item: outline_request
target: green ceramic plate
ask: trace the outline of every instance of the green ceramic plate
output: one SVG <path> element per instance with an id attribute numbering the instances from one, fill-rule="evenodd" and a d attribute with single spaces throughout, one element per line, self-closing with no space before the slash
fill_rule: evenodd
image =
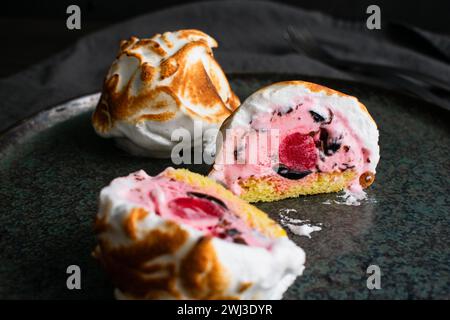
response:
<path id="1" fill-rule="evenodd" d="M 305 272 L 285 294 L 286 299 L 365 299 L 450 298 L 450 137 L 449 114 L 428 104 L 406 97 L 360 84 L 324 79 L 308 79 L 359 97 L 371 112 L 380 129 L 381 160 L 377 170 L 377 182 L 368 190 L 369 200 L 356 207 L 333 203 L 338 198 L 336 194 L 305 197 L 257 205 L 279 221 L 279 209 L 292 208 L 297 210 L 296 218 L 309 219 L 314 224 L 323 223 L 322 231 L 312 233 L 312 239 L 291 234 L 291 238 L 305 250 L 307 257 Z M 113 289 L 107 277 L 90 254 L 95 244 L 92 228 L 99 190 L 114 178 L 142 168 L 153 176 L 171 164 L 167 161 L 132 157 L 117 149 L 111 141 L 97 137 L 90 124 L 90 116 L 99 95 L 92 95 L 74 100 L 43 112 L 30 119 L 24 121 L 0 136 L 0 298 L 80 298 L 111 299 Z M 233 75 L 230 81 L 241 100 L 263 85 L 282 80 L 305 79 L 301 76 L 261 75 Z M 68 290 L 66 286 L 66 268 L 73 264 L 81 267 L 81 290 Z M 367 268 L 371 265 L 378 265 L 381 271 L 381 290 L 368 290 L 367 285 Z M 207 166 L 187 166 L 193 171 L 205 173 Z"/>

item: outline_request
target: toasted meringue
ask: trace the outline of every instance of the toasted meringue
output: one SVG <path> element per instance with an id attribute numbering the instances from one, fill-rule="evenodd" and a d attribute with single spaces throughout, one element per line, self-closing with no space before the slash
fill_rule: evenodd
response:
<path id="1" fill-rule="evenodd" d="M 94 253 L 112 278 L 116 288 L 116 297 L 120 299 L 280 299 L 286 290 L 304 270 L 305 252 L 286 237 L 286 232 L 263 212 L 242 200 L 209 178 L 185 170 L 169 168 L 157 176 L 151 178 L 142 170 L 114 180 L 100 192 L 100 203 L 95 225 L 99 243 Z"/>
<path id="2" fill-rule="evenodd" d="M 192 133 L 195 121 L 202 124 L 202 130 L 217 129 L 221 124 L 239 104 L 239 100 L 233 92 L 223 71 L 213 56 L 212 49 L 218 46 L 213 38 L 198 30 L 181 30 L 156 35 L 149 39 L 139 39 L 135 37 L 121 43 L 119 53 L 109 70 L 104 82 L 102 94 L 92 119 L 93 126 L 100 136 L 116 138 L 118 145 L 133 154 L 164 158 L 170 157 L 172 148 L 179 141 L 172 141 L 171 136 L 174 129 L 185 128 Z M 207 143 L 192 134 L 191 147 Z M 210 137 L 210 141 L 216 140 Z"/>
<path id="3" fill-rule="evenodd" d="M 364 193 L 363 189 L 371 185 L 375 179 L 376 167 L 380 158 L 378 140 L 379 134 L 376 124 L 363 104 L 356 98 L 316 84 L 302 81 L 287 81 L 270 85 L 255 92 L 226 120 L 221 129 L 224 139 L 218 139 L 217 156 L 209 176 L 225 185 L 236 194 L 249 202 L 272 201 L 301 195 L 340 191 L 344 188 L 361 197 Z M 240 146 L 236 146 L 236 141 L 242 142 Z"/>

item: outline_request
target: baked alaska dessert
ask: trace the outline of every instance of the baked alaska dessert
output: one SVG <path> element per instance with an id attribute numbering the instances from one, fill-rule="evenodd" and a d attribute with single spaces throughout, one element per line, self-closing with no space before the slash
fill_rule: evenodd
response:
<path id="1" fill-rule="evenodd" d="M 169 168 L 153 178 L 142 170 L 114 180 L 101 191 L 99 209 L 95 224 L 98 243 L 93 255 L 99 260 L 111 277 L 116 287 L 116 297 L 120 299 L 280 299 L 285 291 L 303 271 L 305 259 L 304 251 L 287 238 L 285 231 L 264 213 L 236 196 L 209 178 L 181 169 Z"/>
<path id="2" fill-rule="evenodd" d="M 365 194 L 363 190 L 373 183 L 379 158 L 378 133 L 377 126 L 365 107 L 356 98 L 316 84 L 300 81 L 287 81 L 273 84 L 254 93 L 225 121 L 221 129 L 222 139 L 218 138 L 218 154 L 209 176 L 226 186 L 242 198 L 250 202 L 271 201 L 302 195 L 335 192 L 346 189 L 352 197 L 359 199 Z"/>
<path id="3" fill-rule="evenodd" d="M 190 131 L 192 139 L 188 141 L 191 146 L 207 146 L 210 141 L 214 147 L 215 134 L 221 124 L 240 103 L 238 98 L 233 92 L 223 71 L 213 56 L 212 48 L 217 47 L 217 41 L 199 30 L 181 30 L 156 35 L 148 39 L 140 39 L 133 37 L 127 41 L 122 41 L 118 55 L 106 76 L 101 96 L 92 118 L 93 127 L 100 136 L 115 138 L 119 146 L 135 155 L 170 158 L 172 147 L 179 142 L 170 140 L 174 129 L 183 128 Z M 211 129 L 204 140 L 200 134 L 194 136 L 193 129 L 196 121 L 204 132 Z"/>

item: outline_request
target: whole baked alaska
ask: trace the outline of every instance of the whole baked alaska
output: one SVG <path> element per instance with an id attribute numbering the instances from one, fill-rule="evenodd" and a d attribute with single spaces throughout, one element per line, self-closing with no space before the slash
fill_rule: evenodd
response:
<path id="1" fill-rule="evenodd" d="M 239 100 L 233 92 L 223 71 L 213 56 L 212 48 L 217 47 L 217 41 L 199 30 L 182 30 L 156 35 L 148 39 L 139 39 L 135 37 L 121 43 L 119 52 L 105 79 L 101 97 L 92 118 L 93 126 L 99 135 L 107 138 L 111 137 L 115 138 L 119 146 L 133 154 L 153 157 L 170 158 L 173 146 L 179 143 L 178 139 L 171 140 L 174 130 L 182 128 L 190 133 L 191 139 L 184 142 L 194 146 L 206 147 L 211 142 L 214 147 L 215 136 L 214 132 L 239 104 Z M 203 139 L 201 134 L 194 135 L 194 125 L 198 125 L 202 132 L 208 130 L 209 134 Z"/>
<path id="2" fill-rule="evenodd" d="M 305 259 L 304 251 L 289 240 L 284 230 L 263 212 L 236 196 L 211 179 L 186 170 L 169 168 L 153 178 L 142 170 L 114 180 L 101 191 L 99 209 L 95 224 L 98 241 L 94 254 L 111 277 L 116 287 L 116 297 L 120 299 L 280 299 L 286 290 L 303 271 Z"/>
<path id="3" fill-rule="evenodd" d="M 209 176 L 225 185 L 242 198 L 251 202 L 264 201 L 272 201 L 301 195 L 340 191 L 345 188 L 347 197 L 355 200 L 363 198 L 365 194 L 363 190 L 373 183 L 379 158 L 378 133 L 377 126 L 364 105 L 355 98 L 316 84 L 300 81 L 287 81 L 273 84 L 254 93 L 226 120 L 221 129 L 222 136 L 218 137 L 218 154 Z"/>

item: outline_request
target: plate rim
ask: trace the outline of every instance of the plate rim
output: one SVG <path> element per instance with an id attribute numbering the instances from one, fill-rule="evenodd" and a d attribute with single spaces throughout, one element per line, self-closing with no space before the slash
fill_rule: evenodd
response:
<path id="1" fill-rule="evenodd" d="M 84 109 L 82 106 L 86 103 L 84 100 L 99 99 L 102 91 L 96 91 L 67 99 L 61 102 L 37 111 L 22 119 L 15 121 L 11 125 L 0 131 L 0 154 L 2 154 L 7 150 L 9 146 L 13 145 L 23 137 L 31 133 L 36 133 L 36 131 L 29 131 L 26 129 L 32 129 L 33 125 L 42 124 L 53 115 L 59 120 L 49 123 L 49 126 L 66 120 L 73 116 L 80 114 L 80 111 Z M 291 77 L 299 79 L 306 79 L 302 81 L 309 81 L 312 79 L 319 79 L 318 84 L 322 81 L 336 81 L 348 85 L 355 85 L 362 86 L 384 92 L 389 95 L 398 97 L 402 99 L 408 99 L 412 101 L 421 101 L 419 103 L 433 107 L 427 110 L 435 113 L 440 112 L 448 116 L 450 115 L 450 110 L 438 106 L 434 104 L 416 97 L 411 96 L 404 93 L 391 90 L 378 86 L 370 84 L 358 82 L 353 80 L 330 77 L 315 76 L 309 75 L 303 75 L 296 73 L 275 73 L 271 72 L 265 73 L 251 73 L 239 72 L 237 73 L 226 73 L 227 77 L 233 79 L 239 79 L 239 77 Z M 40 128 L 45 128 L 45 125 Z"/>

